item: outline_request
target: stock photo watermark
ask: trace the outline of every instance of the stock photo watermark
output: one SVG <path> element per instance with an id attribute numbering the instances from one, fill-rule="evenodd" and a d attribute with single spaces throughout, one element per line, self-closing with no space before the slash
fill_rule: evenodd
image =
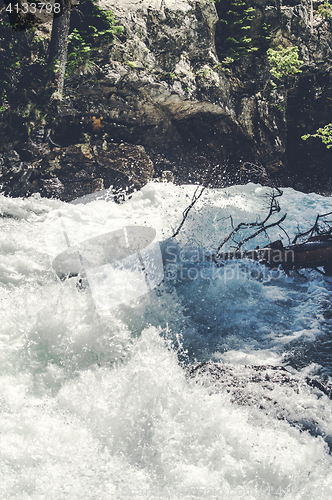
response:
<path id="1" fill-rule="evenodd" d="M 129 303 L 150 292 L 164 281 L 172 283 L 200 281 L 207 282 L 221 282 L 225 284 L 235 280 L 253 280 L 266 281 L 277 280 L 284 274 L 279 264 L 292 263 L 294 259 L 293 252 L 269 248 L 257 249 L 241 253 L 237 251 L 220 254 L 216 256 L 207 252 L 203 247 L 193 245 L 182 248 L 171 240 L 160 243 L 157 239 L 155 229 L 147 226 L 135 225 L 122 227 L 91 237 L 91 231 L 97 232 L 97 227 L 92 227 L 90 232 L 85 226 L 83 219 L 73 204 L 72 208 L 54 210 L 48 216 L 44 224 L 45 236 L 52 268 L 61 280 L 76 277 L 88 285 L 98 312 L 106 312 L 120 305 Z M 270 263 L 270 268 L 259 263 Z"/>
<path id="2" fill-rule="evenodd" d="M 165 279 L 168 281 L 193 281 L 197 280 L 210 281 L 220 280 L 226 283 L 233 280 L 246 278 L 252 280 L 268 281 L 277 280 L 284 274 L 283 269 L 278 266 L 287 264 L 291 265 L 294 261 L 294 252 L 290 250 L 283 252 L 279 250 L 266 249 L 243 252 L 231 251 L 222 254 L 217 258 L 212 254 L 208 255 L 200 246 L 180 249 L 176 245 L 168 244 L 163 254 L 165 273 Z M 269 262 L 269 266 L 261 265 Z M 242 259 L 249 259 L 245 261 Z"/>
<path id="3" fill-rule="evenodd" d="M 143 498 L 147 500 L 161 500 L 179 498 L 206 498 L 220 500 L 226 498 L 243 499 L 247 500 L 276 498 L 277 497 L 281 498 L 292 493 L 299 493 L 297 488 L 292 489 L 291 485 L 281 486 L 272 486 L 268 484 L 264 486 L 260 485 L 236 486 L 225 485 L 224 487 L 203 487 L 205 486 L 192 487 L 166 488 L 141 488 L 134 489 L 130 487 L 121 489 L 121 494 L 127 497 Z"/>
<path id="4" fill-rule="evenodd" d="M 50 213 L 44 225 L 45 237 L 53 270 L 63 280 L 73 277 L 83 278 L 88 284 L 94 301 L 99 312 L 107 311 L 122 304 L 128 303 L 148 293 L 159 285 L 164 278 L 164 269 L 160 246 L 156 238 L 156 231 L 152 228 L 144 226 L 127 226 L 82 240 L 77 233 L 81 229 L 83 234 L 89 232 L 84 229 L 76 209 L 66 209 L 65 211 L 57 210 Z"/>

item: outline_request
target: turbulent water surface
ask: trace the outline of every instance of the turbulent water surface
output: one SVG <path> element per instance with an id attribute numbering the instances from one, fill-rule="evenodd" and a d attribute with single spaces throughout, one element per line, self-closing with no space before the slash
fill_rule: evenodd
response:
<path id="1" fill-rule="evenodd" d="M 34 196 L 28 199 L 0 198 L 1 249 L 0 276 L 1 325 L 0 446 L 1 498 L 23 500 L 123 499 L 236 498 L 330 499 L 332 495 L 332 461 L 330 451 L 332 440 L 332 403 L 326 394 L 303 383 L 277 384 L 266 388 L 260 379 L 243 386 L 240 400 L 231 392 L 187 377 L 188 365 L 211 360 L 229 368 L 234 389 L 249 365 L 283 365 L 297 381 L 308 376 L 329 386 L 331 378 L 332 279 L 314 272 L 286 275 L 282 271 L 272 272 L 250 261 L 229 262 L 219 269 L 204 259 L 231 230 L 229 214 L 235 223 L 262 219 L 268 211 L 268 189 L 252 184 L 219 190 L 206 190 L 190 214 L 177 239 L 171 238 L 196 188 L 151 182 L 121 205 L 106 199 L 89 199 L 73 205 Z M 164 280 L 149 292 L 111 307 L 107 292 L 96 294 L 86 277 L 60 280 L 50 265 L 55 257 L 67 248 L 98 235 L 136 225 L 155 229 L 163 258 Z M 288 188 L 280 199 L 282 213 L 288 212 L 284 227 L 290 236 L 312 224 L 317 214 L 332 210 L 332 199 L 312 194 L 303 194 Z M 122 281 L 115 279 L 109 284 L 115 297 L 125 297 Z M 277 226 L 271 229 L 268 237 L 289 243 L 284 233 Z M 263 233 L 248 248 L 269 243 Z"/>

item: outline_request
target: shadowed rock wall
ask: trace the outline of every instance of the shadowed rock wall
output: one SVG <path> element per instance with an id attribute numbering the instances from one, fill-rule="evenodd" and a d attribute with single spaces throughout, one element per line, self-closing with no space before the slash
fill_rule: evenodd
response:
<path id="1" fill-rule="evenodd" d="M 178 182 L 203 182 L 216 187 L 251 181 L 267 184 L 278 182 L 305 190 L 332 191 L 332 177 L 329 171 L 331 153 L 315 140 L 303 142 L 300 137 L 331 121 L 332 88 L 330 76 L 331 37 L 329 21 L 310 17 L 310 0 L 283 2 L 282 7 L 277 0 L 252 0 L 256 15 L 249 36 L 256 36 L 263 22 L 268 23 L 272 37 L 271 46 L 298 46 L 304 64 L 301 75 L 292 77 L 276 86 L 271 86 L 269 65 L 264 50 L 250 55 L 237 66 L 229 67 L 219 60 L 215 44 L 218 17 L 215 2 L 208 0 L 102 0 L 100 5 L 113 11 L 124 31 L 86 74 L 68 79 L 65 85 L 65 96 L 54 121 L 38 129 L 31 129 L 30 137 L 21 136 L 16 143 L 9 143 L 2 156 L 2 175 L 0 181 L 8 194 L 21 196 L 38 191 L 47 196 L 57 196 L 67 200 L 113 185 L 115 191 L 138 189 L 151 178 L 165 176 Z"/>

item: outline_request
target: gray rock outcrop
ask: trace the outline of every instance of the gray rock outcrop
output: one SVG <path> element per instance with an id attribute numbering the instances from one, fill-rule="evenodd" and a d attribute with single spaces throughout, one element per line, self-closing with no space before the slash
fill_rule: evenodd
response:
<path id="1" fill-rule="evenodd" d="M 281 366 L 263 365 L 241 365 L 207 362 L 190 366 L 187 370 L 187 376 L 189 380 L 204 387 L 210 394 L 227 393 L 232 403 L 243 406 L 249 406 L 267 414 L 269 418 L 287 421 L 291 425 L 308 432 L 313 435 L 322 437 L 332 451 L 332 418 L 328 420 L 318 415 L 316 409 L 317 401 L 327 409 L 326 414 L 330 414 L 328 409 L 331 404 L 331 388 L 325 386 L 317 380 L 308 377 L 304 378 L 290 372 Z"/>
<path id="2" fill-rule="evenodd" d="M 23 195 L 38 191 L 47 196 L 54 195 L 66 200 L 112 185 L 116 190 L 139 189 L 151 177 L 162 177 L 165 170 L 178 183 L 202 182 L 215 188 L 250 181 L 271 185 L 275 182 L 301 189 L 328 193 L 332 191 L 331 152 L 314 139 L 305 144 L 300 137 L 331 121 L 332 83 L 330 75 L 332 39 L 329 20 L 310 14 L 310 0 L 293 1 L 255 0 L 249 2 L 256 10 L 249 36 L 256 37 L 263 23 L 269 26 L 272 47 L 299 46 L 299 58 L 303 61 L 302 72 L 273 86 L 266 51 L 250 54 L 236 66 L 229 66 L 222 61 L 216 43 L 216 32 L 221 29 L 215 2 L 209 0 L 101 0 L 100 5 L 113 11 L 124 32 L 116 37 L 108 53 L 102 52 L 88 73 L 66 80 L 65 96 L 49 132 L 45 128 L 38 140 L 31 134 L 28 141 L 11 144 L 4 153 L 0 181 L 8 194 Z M 9 165 L 8 154 L 20 157 Z"/>

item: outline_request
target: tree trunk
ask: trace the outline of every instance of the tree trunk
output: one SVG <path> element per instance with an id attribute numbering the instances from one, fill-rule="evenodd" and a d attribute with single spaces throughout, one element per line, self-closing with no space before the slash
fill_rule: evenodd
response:
<path id="1" fill-rule="evenodd" d="M 63 3 L 64 8 L 61 14 L 54 14 L 52 29 L 52 33 L 50 45 L 49 59 L 49 63 L 56 63 L 56 67 L 53 78 L 53 87 L 62 94 L 63 90 L 67 57 L 68 43 L 68 39 L 70 24 L 70 9 Z"/>

